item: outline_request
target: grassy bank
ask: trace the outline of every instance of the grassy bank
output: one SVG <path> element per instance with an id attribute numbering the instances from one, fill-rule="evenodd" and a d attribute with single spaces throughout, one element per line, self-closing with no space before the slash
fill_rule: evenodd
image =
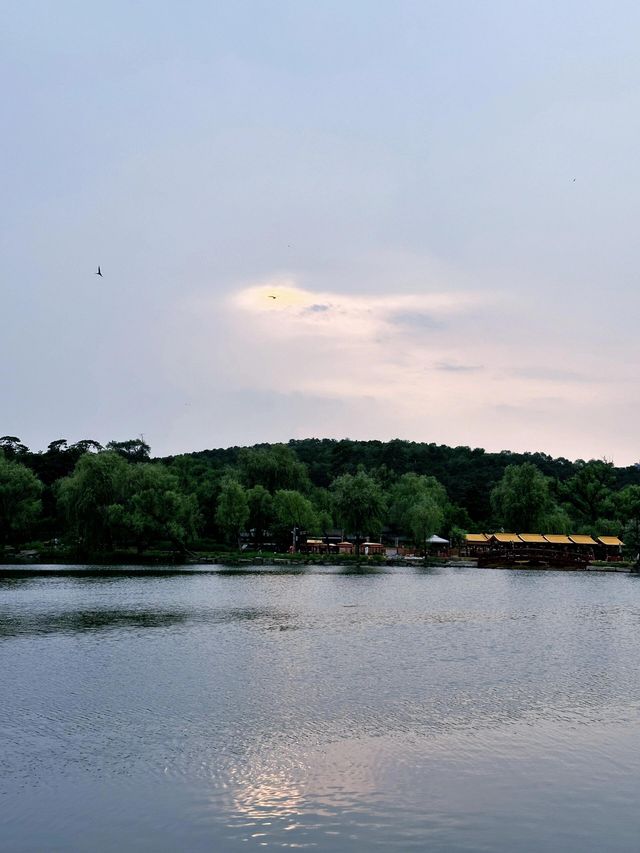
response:
<path id="1" fill-rule="evenodd" d="M 30 542 L 27 547 L 6 552 L 0 558 L 0 562 L 9 565 L 63 564 L 70 565 L 102 565 L 106 566 L 131 565 L 149 566 L 160 565 L 221 565 L 230 567 L 252 565 L 282 565 L 297 566 L 316 565 L 373 566 L 393 565 L 442 566 L 452 561 L 433 558 L 425 560 L 390 559 L 384 556 L 361 556 L 338 554 L 325 555 L 315 554 L 266 553 L 262 551 L 236 551 L 217 547 L 183 553 L 164 549 L 148 550 L 141 554 L 133 549 L 121 549 L 110 551 L 79 551 L 75 548 L 59 545 L 54 548 Z"/>

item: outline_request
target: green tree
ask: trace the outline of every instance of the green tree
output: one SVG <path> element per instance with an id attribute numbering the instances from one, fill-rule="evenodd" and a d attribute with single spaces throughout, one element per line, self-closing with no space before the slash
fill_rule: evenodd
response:
<path id="1" fill-rule="evenodd" d="M 371 476 L 361 470 L 354 474 L 345 474 L 335 479 L 331 487 L 336 518 L 341 525 L 350 533 L 355 535 L 356 545 L 356 555 L 359 559 L 362 534 L 372 535 L 380 530 L 384 517 L 386 506 L 386 502 L 380 486 Z"/>
<path id="2" fill-rule="evenodd" d="M 436 533 L 443 521 L 444 517 L 444 513 L 442 507 L 437 504 L 433 498 L 426 496 L 417 501 L 410 509 L 408 515 L 408 520 L 414 539 L 424 551 L 425 560 L 427 556 L 427 541 L 429 537 Z"/>
<path id="3" fill-rule="evenodd" d="M 176 476 L 162 464 L 145 463 L 131 467 L 120 454 L 111 451 L 87 453 L 80 458 L 72 475 L 59 481 L 57 489 L 59 503 L 72 531 L 83 549 L 91 551 L 123 545 L 135 544 L 140 552 L 155 542 L 168 539 L 178 550 L 184 550 L 186 543 L 195 536 L 200 520 L 196 497 L 184 493 Z"/>
<path id="4" fill-rule="evenodd" d="M 0 450 L 0 541 L 7 542 L 27 532 L 32 524 L 36 521 L 41 510 L 41 500 L 42 484 L 34 474 L 18 462 L 5 458 L 4 453 Z"/>
<path id="5" fill-rule="evenodd" d="M 260 485 L 257 485 L 246 491 L 249 510 L 248 523 L 248 528 L 252 532 L 254 543 L 261 544 L 264 540 L 266 532 L 271 529 L 275 517 L 274 500 L 272 496 L 267 489 Z"/>
<path id="6" fill-rule="evenodd" d="M 58 481 L 56 487 L 59 507 L 80 547 L 89 551 L 113 547 L 123 520 L 123 508 L 127 497 L 128 467 L 124 459 L 115 452 L 106 451 L 100 453 L 83 455 L 78 461 L 72 474 Z"/>
<path id="7" fill-rule="evenodd" d="M 614 514 L 612 486 L 615 480 L 612 463 L 598 460 L 592 460 L 586 463 L 580 463 L 577 472 L 563 483 L 560 490 L 561 495 L 566 501 L 571 513 L 578 522 L 594 525 L 598 518 L 607 518 Z"/>
<path id="8" fill-rule="evenodd" d="M 283 538 L 287 531 L 306 531 L 313 530 L 317 524 L 317 517 L 312 503 L 299 492 L 295 490 L 278 490 L 274 497 L 274 512 L 280 527 L 280 534 Z M 297 542 L 297 534 L 293 532 L 294 550 Z"/>
<path id="9" fill-rule="evenodd" d="M 241 545 L 241 535 L 246 526 L 249 516 L 249 506 L 246 492 L 242 485 L 230 475 L 223 479 L 216 512 L 216 519 L 221 528 L 225 531 L 230 540 L 235 540 L 239 548 Z"/>
<path id="10" fill-rule="evenodd" d="M 224 469 L 216 466 L 206 459 L 183 454 L 171 459 L 169 469 L 178 479 L 181 491 L 186 494 L 193 494 L 197 500 L 201 521 L 201 528 L 205 536 L 215 536 L 218 532 L 216 524 L 216 510 L 221 486 L 221 482 L 225 475 Z"/>
<path id="11" fill-rule="evenodd" d="M 126 495 L 119 521 L 126 533 L 134 535 L 140 552 L 150 544 L 161 539 L 168 539 L 179 551 L 184 551 L 188 542 L 194 539 L 201 522 L 197 501 L 195 495 L 183 493 L 178 478 L 162 465 L 146 463 L 127 471 L 127 483 L 122 490 Z"/>
<path id="12" fill-rule="evenodd" d="M 640 552 L 640 486 L 631 485 L 624 488 L 617 493 L 615 500 L 619 517 L 623 525 L 623 539 L 626 551 L 634 557 Z M 608 533 L 613 532 L 609 530 L 603 532 Z"/>
<path id="13" fill-rule="evenodd" d="M 311 491 L 310 498 L 314 508 L 316 521 L 312 532 L 323 537 L 328 544 L 330 532 L 334 527 L 333 508 L 333 501 L 331 492 L 327 488 L 317 487 L 313 487 Z"/>
<path id="14" fill-rule="evenodd" d="M 567 534 L 573 532 L 580 532 L 573 529 L 573 525 L 570 516 L 564 508 L 552 503 L 546 511 L 541 516 L 538 532 L 549 533 Z"/>
<path id="15" fill-rule="evenodd" d="M 450 506 L 445 488 L 434 477 L 407 473 L 400 478 L 390 492 L 390 520 L 401 529 L 411 533 L 416 544 L 423 549 L 426 557 L 428 538 L 440 530 Z"/>
<path id="16" fill-rule="evenodd" d="M 0 437 L 0 451 L 7 459 L 11 460 L 25 456 L 29 451 L 27 446 L 22 443 L 18 437 L 8 435 Z"/>
<path id="17" fill-rule="evenodd" d="M 240 450 L 238 457 L 238 467 L 241 480 L 247 488 L 251 488 L 260 484 L 272 494 L 281 489 L 308 491 L 310 485 L 306 468 L 299 460 L 294 451 L 289 447 L 280 443 L 266 447 L 244 448 Z"/>
<path id="18" fill-rule="evenodd" d="M 104 448 L 100 443 L 91 439 L 83 439 L 77 442 L 76 442 L 69 447 L 69 451 L 77 453 L 78 457 L 83 454 L 89 452 L 101 452 Z"/>
<path id="19" fill-rule="evenodd" d="M 328 544 L 329 539 L 329 533 L 334 524 L 332 515 L 328 510 L 322 509 L 316 511 L 316 522 L 315 529 L 312 531 L 321 534 Z"/>
<path id="20" fill-rule="evenodd" d="M 434 476 L 419 475 L 415 473 L 407 473 L 401 476 L 390 492 L 390 502 L 389 513 L 390 521 L 401 529 L 407 531 L 411 529 L 410 513 L 415 505 L 422 501 L 431 501 L 440 509 L 443 516 L 449 505 L 447 493 L 443 485 Z"/>
<path id="21" fill-rule="evenodd" d="M 27 453 L 24 458 L 24 462 L 43 484 L 44 488 L 42 496 L 43 508 L 42 519 L 39 526 L 42 535 L 48 538 L 60 536 L 65 529 L 65 521 L 58 509 L 54 485 L 60 479 L 72 473 L 79 459 L 83 454 L 102 450 L 101 446 L 93 440 L 85 439 L 69 446 L 67 439 L 58 439 L 49 443 L 45 452 Z"/>
<path id="22" fill-rule="evenodd" d="M 449 536 L 451 544 L 454 548 L 459 548 L 463 546 L 465 542 L 466 534 L 468 531 L 464 529 L 457 526 L 453 526 L 449 532 Z"/>
<path id="23" fill-rule="evenodd" d="M 118 454 L 128 462 L 147 462 L 150 458 L 150 448 L 149 444 L 145 442 L 143 437 L 119 442 L 115 441 L 110 441 L 107 445 L 107 449 L 112 451 Z"/>
<path id="24" fill-rule="evenodd" d="M 30 454 L 26 457 L 25 461 L 45 486 L 50 486 L 57 480 L 72 473 L 80 457 L 85 453 L 102 451 L 102 447 L 96 442 L 86 439 L 69 446 L 66 439 L 59 439 L 50 443 L 44 453 Z"/>
<path id="25" fill-rule="evenodd" d="M 545 516 L 553 508 L 549 488 L 549 481 L 534 464 L 526 462 L 520 465 L 509 465 L 505 470 L 503 477 L 491 492 L 491 503 L 494 514 L 499 523 L 506 528 L 515 532 L 534 532 L 541 529 Z"/>

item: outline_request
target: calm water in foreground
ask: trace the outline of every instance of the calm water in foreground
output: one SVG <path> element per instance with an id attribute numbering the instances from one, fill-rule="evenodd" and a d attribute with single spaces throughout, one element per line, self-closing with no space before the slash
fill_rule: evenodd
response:
<path id="1" fill-rule="evenodd" d="M 0 578 L 0 848 L 4 851 L 246 851 L 268 848 L 309 848 L 321 851 L 412 850 L 445 851 L 637 851 L 640 833 L 640 577 L 547 572 L 409 569 L 357 575 L 326 567 L 299 572 L 251 571 L 137 576 Z"/>

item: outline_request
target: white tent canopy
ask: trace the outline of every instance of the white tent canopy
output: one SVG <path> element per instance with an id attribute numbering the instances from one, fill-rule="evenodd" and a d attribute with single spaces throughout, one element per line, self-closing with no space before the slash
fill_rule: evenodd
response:
<path id="1" fill-rule="evenodd" d="M 449 544 L 449 540 L 447 540 L 436 535 L 432 535 L 427 541 L 428 543 L 435 544 Z"/>

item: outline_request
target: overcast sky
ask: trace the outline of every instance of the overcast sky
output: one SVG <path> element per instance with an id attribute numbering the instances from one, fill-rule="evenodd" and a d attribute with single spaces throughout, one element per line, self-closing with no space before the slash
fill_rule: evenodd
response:
<path id="1" fill-rule="evenodd" d="M 4 4 L 0 26 L 0 86 L 2 90 L 0 276 L 0 433 L 15 434 L 35 450 L 58 438 L 120 440 L 143 434 L 156 454 L 302 437 L 401 438 L 587 458 L 604 456 L 624 465 L 640 459 L 639 309 L 640 117 L 640 7 L 636 2 L 396 0 L 230 0 L 215 2 L 28 2 Z"/>

